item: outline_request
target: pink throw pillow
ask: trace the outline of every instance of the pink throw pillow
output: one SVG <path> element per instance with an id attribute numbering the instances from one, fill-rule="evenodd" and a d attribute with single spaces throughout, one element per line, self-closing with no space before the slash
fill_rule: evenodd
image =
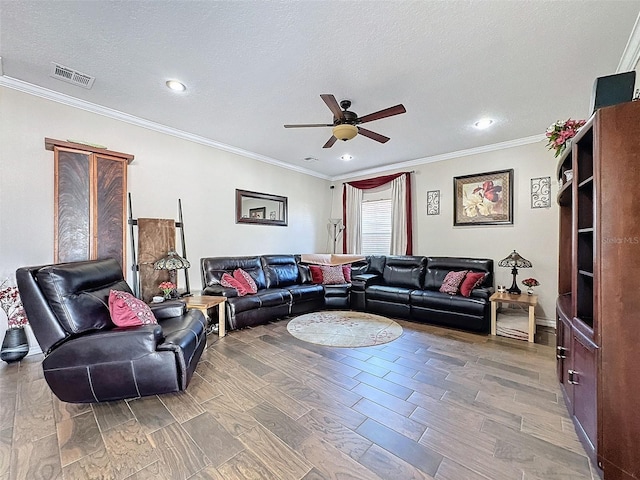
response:
<path id="1" fill-rule="evenodd" d="M 243 286 L 248 294 L 257 294 L 257 286 L 254 280 L 247 272 L 242 269 L 236 269 L 233 273 L 233 277 Z"/>
<path id="2" fill-rule="evenodd" d="M 485 278 L 486 274 L 482 272 L 473 272 L 469 271 L 460 286 L 460 292 L 464 297 L 470 297 L 471 291 L 475 288 L 482 284 Z"/>
<path id="3" fill-rule="evenodd" d="M 132 294 L 123 291 L 111 290 L 109 296 L 109 309 L 111 318 L 114 324 L 119 327 L 128 327 L 152 324 L 158 323 L 149 306 L 142 301 L 136 298 Z"/>
<path id="4" fill-rule="evenodd" d="M 320 266 L 314 265 L 309 265 L 309 267 L 312 279 L 312 283 L 315 284 L 322 284 L 323 282 L 323 274 L 321 269 Z"/>
<path id="5" fill-rule="evenodd" d="M 243 296 L 247 294 L 247 291 L 243 285 L 235 278 L 227 273 L 224 273 L 220 280 L 220 284 L 224 287 L 228 288 L 232 288 L 236 290 L 239 296 Z"/>
<path id="6" fill-rule="evenodd" d="M 322 273 L 323 280 L 322 284 L 328 285 L 337 284 L 342 284 L 347 283 L 344 277 L 342 266 L 324 266 L 320 266 Z"/>
<path id="7" fill-rule="evenodd" d="M 459 272 L 450 271 L 445 277 L 439 291 L 451 295 L 456 295 L 459 287 L 469 270 L 457 271 Z"/>
<path id="8" fill-rule="evenodd" d="M 347 265 L 342 265 L 343 275 L 346 283 L 351 283 L 351 264 L 345 264 Z"/>

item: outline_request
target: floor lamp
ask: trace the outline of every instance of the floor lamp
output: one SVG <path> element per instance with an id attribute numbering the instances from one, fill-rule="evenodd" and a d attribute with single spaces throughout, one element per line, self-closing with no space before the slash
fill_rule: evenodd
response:
<path id="1" fill-rule="evenodd" d="M 337 241 L 340 234 L 346 227 L 342 224 L 342 218 L 330 218 L 329 221 L 332 227 L 333 231 L 332 238 L 333 244 L 333 248 L 332 253 L 335 254 L 336 252 Z"/>

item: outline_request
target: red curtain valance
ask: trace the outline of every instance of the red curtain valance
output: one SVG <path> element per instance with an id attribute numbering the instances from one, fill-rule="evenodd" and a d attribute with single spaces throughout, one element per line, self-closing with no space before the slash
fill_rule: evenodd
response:
<path id="1" fill-rule="evenodd" d="M 347 184 L 355 188 L 363 190 L 369 189 L 376 188 L 392 181 L 402 175 L 409 175 L 409 172 L 402 172 L 400 173 L 383 176 L 357 181 L 347 182 Z"/>

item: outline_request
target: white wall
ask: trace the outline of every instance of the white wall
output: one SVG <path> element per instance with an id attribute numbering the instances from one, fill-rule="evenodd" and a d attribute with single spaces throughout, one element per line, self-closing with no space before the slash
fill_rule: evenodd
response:
<path id="1" fill-rule="evenodd" d="M 190 272 L 191 290 L 199 290 L 201 286 L 199 259 L 204 256 L 247 255 L 267 253 L 303 253 L 325 251 L 327 243 L 326 225 L 330 209 L 330 193 L 328 181 L 129 124 L 0 86 L 0 280 L 12 275 L 19 266 L 53 263 L 53 172 L 53 152 L 45 150 L 44 138 L 73 139 L 106 145 L 109 149 L 136 155 L 128 171 L 134 217 L 177 218 L 177 201 L 182 200 L 188 258 L 193 263 Z M 235 188 L 284 196 L 288 197 L 288 227 L 235 224 Z M 6 317 L 0 312 L 0 339 L 4 336 Z"/>
<path id="2" fill-rule="evenodd" d="M 496 284 L 511 285 L 510 269 L 497 267 L 497 262 L 507 256 L 514 248 L 534 265 L 532 269 L 520 269 L 518 277 L 519 287 L 524 290 L 521 280 L 528 277 L 535 277 L 542 284 L 535 289 L 539 297 L 539 306 L 535 314 L 539 320 L 554 322 L 557 290 L 558 226 L 558 208 L 555 200 L 559 186 L 555 178 L 556 161 L 552 153 L 546 150 L 545 141 L 508 149 L 419 165 L 405 170 L 416 170 L 412 176 L 414 195 L 413 211 L 414 235 L 413 251 L 415 255 L 454 256 L 493 258 L 496 263 L 495 271 Z M 453 177 L 507 169 L 514 168 L 514 224 L 502 226 L 475 226 L 453 227 Z M 551 207 L 535 209 L 530 208 L 530 178 L 551 176 Z M 426 216 L 426 194 L 427 190 L 440 190 L 441 197 L 440 216 Z M 342 195 L 335 195 L 333 212 L 341 208 Z M 342 183 L 336 183 L 336 191 L 342 192 Z M 350 181 L 366 177 L 355 177 L 344 180 Z"/>

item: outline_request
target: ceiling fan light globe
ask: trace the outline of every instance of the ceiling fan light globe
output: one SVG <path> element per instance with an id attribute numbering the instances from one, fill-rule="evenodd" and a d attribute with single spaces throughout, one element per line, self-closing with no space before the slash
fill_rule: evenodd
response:
<path id="1" fill-rule="evenodd" d="M 357 127 L 355 125 L 345 124 L 336 125 L 333 129 L 333 134 L 337 139 L 345 141 L 353 139 L 357 135 L 358 131 Z"/>

